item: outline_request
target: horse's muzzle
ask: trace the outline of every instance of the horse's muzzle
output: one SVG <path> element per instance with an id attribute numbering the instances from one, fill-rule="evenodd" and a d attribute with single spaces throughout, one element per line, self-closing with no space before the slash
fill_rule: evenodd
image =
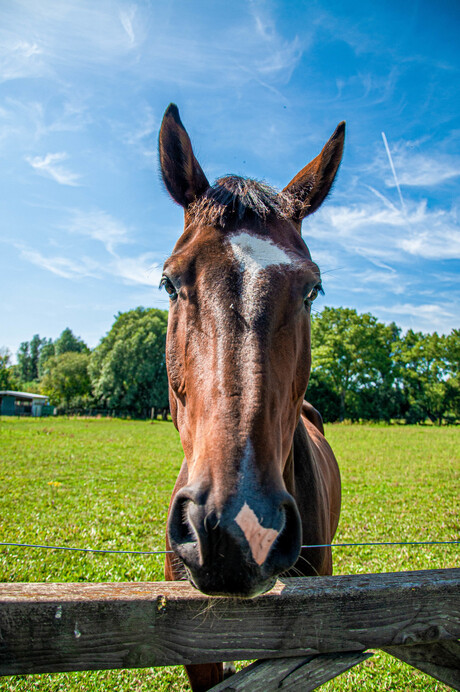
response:
<path id="1" fill-rule="evenodd" d="M 211 494 L 186 486 L 178 492 L 172 504 L 168 524 L 169 541 L 174 552 L 185 564 L 192 584 L 204 593 L 212 595 L 252 598 L 270 589 L 279 575 L 293 566 L 298 559 L 301 543 L 301 525 L 299 513 L 294 499 L 285 491 L 269 498 L 257 495 L 257 506 L 250 507 L 249 503 L 235 497 L 227 503 L 221 512 L 217 512 L 213 504 Z"/>

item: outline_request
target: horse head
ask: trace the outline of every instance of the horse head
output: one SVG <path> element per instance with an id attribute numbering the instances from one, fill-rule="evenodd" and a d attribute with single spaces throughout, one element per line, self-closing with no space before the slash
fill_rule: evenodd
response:
<path id="1" fill-rule="evenodd" d="M 161 171 L 166 188 L 185 213 L 184 230 L 163 270 L 162 284 L 171 298 L 166 351 L 172 419 L 180 434 L 186 460 L 171 503 L 168 522 L 168 542 L 194 585 L 207 594 L 252 597 L 269 589 L 278 575 L 289 569 L 298 559 L 302 538 L 301 519 L 295 498 L 292 445 L 310 372 L 310 308 L 321 287 L 321 274 L 300 234 L 301 220 L 319 207 L 330 190 L 342 157 L 345 123 L 339 125 L 318 156 L 299 172 L 280 193 L 260 182 L 231 175 L 210 184 L 194 154 L 176 105 L 170 105 L 164 115 L 159 141 Z"/>

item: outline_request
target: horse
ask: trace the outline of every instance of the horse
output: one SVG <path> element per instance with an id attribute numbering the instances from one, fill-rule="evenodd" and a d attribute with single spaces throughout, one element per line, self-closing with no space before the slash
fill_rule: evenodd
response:
<path id="1" fill-rule="evenodd" d="M 310 319 L 311 305 L 322 288 L 320 271 L 301 236 L 302 219 L 318 209 L 330 191 L 342 157 L 346 123 L 340 123 L 320 153 L 279 192 L 263 182 L 231 175 L 219 179 L 211 186 L 197 160 L 175 104 L 170 104 L 164 115 L 159 136 L 159 154 L 162 179 L 173 200 L 184 208 L 184 229 L 164 267 L 161 282 L 170 299 L 166 352 L 171 416 L 179 433 L 185 457 L 170 502 L 167 526 L 165 576 L 167 580 L 187 579 L 198 589 L 208 595 L 253 598 L 268 591 L 279 576 L 332 574 L 331 542 L 338 524 L 341 498 L 340 473 L 333 453 L 324 436 L 320 414 L 304 398 L 311 368 Z M 223 679 L 222 663 L 185 666 L 194 692 L 203 692 Z"/>

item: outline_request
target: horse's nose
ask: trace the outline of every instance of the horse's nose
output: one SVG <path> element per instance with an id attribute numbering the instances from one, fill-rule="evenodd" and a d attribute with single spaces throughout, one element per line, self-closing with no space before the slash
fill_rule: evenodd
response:
<path id="1" fill-rule="evenodd" d="M 218 512 L 212 502 L 212 495 L 187 486 L 178 492 L 171 508 L 168 529 L 171 547 L 188 568 L 192 581 L 201 590 L 209 594 L 252 596 L 267 590 L 278 575 L 293 566 L 299 555 L 301 539 L 301 527 L 299 514 L 294 499 L 287 492 L 279 493 L 269 498 L 260 496 L 257 500 L 243 501 L 235 497 L 225 505 L 224 509 Z"/>

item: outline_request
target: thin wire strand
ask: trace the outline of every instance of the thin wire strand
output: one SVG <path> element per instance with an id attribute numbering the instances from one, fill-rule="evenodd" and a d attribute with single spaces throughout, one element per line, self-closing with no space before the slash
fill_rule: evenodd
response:
<path id="1" fill-rule="evenodd" d="M 115 554 L 142 554 L 151 555 L 172 553 L 173 551 L 160 550 L 158 551 L 128 550 L 94 549 L 96 548 L 82 548 L 62 546 L 15 543 L 6 543 L 0 542 L 0 546 L 43 549 L 50 550 L 60 550 L 78 552 L 106 553 Z"/>
<path id="2" fill-rule="evenodd" d="M 369 546 L 388 546 L 399 545 L 403 546 L 408 545 L 430 545 L 453 544 L 460 544 L 460 540 L 451 540 L 447 541 L 408 541 L 398 542 L 394 541 L 384 542 L 373 542 L 351 543 L 323 544 L 300 546 L 303 548 L 342 547 Z"/>
<path id="3" fill-rule="evenodd" d="M 152 555 L 162 555 L 174 553 L 170 550 L 158 550 L 154 551 L 140 550 L 116 550 L 106 549 L 84 548 L 61 546 L 30 544 L 6 542 L 0 542 L 0 546 L 9 547 L 32 548 L 50 550 L 59 550 L 77 552 L 87 552 L 96 553 L 119 554 Z M 329 547 L 333 548 L 348 547 L 379 546 L 410 546 L 460 544 L 460 540 L 449 540 L 447 541 L 414 541 L 398 542 L 394 541 L 384 542 L 341 543 L 333 544 L 322 544 L 302 545 L 300 549 L 319 548 L 324 548 Z"/>

